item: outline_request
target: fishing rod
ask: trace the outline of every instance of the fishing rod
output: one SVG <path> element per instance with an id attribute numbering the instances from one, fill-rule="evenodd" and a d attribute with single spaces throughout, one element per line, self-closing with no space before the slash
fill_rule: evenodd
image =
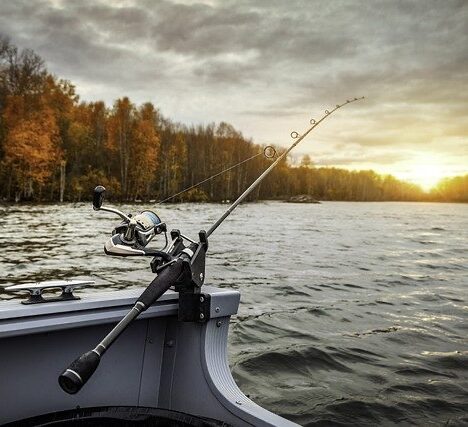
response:
<path id="1" fill-rule="evenodd" d="M 205 183 L 227 172 L 236 168 L 241 165 L 250 161 L 259 156 L 263 155 L 269 159 L 276 157 L 276 151 L 274 147 L 270 146 L 266 146 L 262 152 L 256 154 L 233 165 L 203 180 L 180 191 L 156 203 L 158 204 L 162 204 L 184 193 Z"/>
<path id="2" fill-rule="evenodd" d="M 170 242 L 167 236 L 167 227 L 153 211 L 144 211 L 134 216 L 125 214 L 116 209 L 103 207 L 105 188 L 101 186 L 95 187 L 93 199 L 93 209 L 116 213 L 123 221 L 115 227 L 109 240 L 105 243 L 104 250 L 107 255 L 120 256 L 151 256 L 150 268 L 156 276 L 139 297 L 131 309 L 109 333 L 91 350 L 84 353 L 71 363 L 59 376 L 59 384 L 64 391 L 70 394 L 76 394 L 91 377 L 97 368 L 103 355 L 132 322 L 171 287 L 179 294 L 178 320 L 184 322 L 196 322 L 203 323 L 209 321 L 211 310 L 208 296 L 200 292 L 205 278 L 205 260 L 208 247 L 208 238 L 231 213 L 262 181 L 309 133 L 329 116 L 343 106 L 365 98 L 361 97 L 346 101 L 331 110 L 325 110 L 325 114 L 318 120 L 310 119 L 311 127 L 301 135 L 297 132 L 290 133 L 295 142 L 275 160 L 229 207 L 207 231 L 200 230 L 197 241 L 182 234 L 179 230 L 175 229 L 170 232 Z M 166 245 L 159 250 L 146 247 L 159 234 L 165 234 Z"/>

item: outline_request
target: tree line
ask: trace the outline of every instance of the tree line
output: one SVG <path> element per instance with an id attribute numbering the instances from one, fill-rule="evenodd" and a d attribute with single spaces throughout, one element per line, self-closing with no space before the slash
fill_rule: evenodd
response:
<path id="1" fill-rule="evenodd" d="M 149 102 L 138 106 L 125 97 L 119 99 L 110 107 L 101 102 L 81 102 L 72 84 L 49 73 L 42 59 L 31 50 L 19 50 L 6 38 L 0 38 L 0 200 L 7 201 L 75 201 L 89 200 L 93 186 L 101 184 L 109 188 L 114 199 L 127 201 L 138 200 L 163 199 L 262 151 L 263 147 L 246 138 L 230 124 L 226 123 L 192 126 L 176 123 L 163 116 L 155 106 Z M 286 159 L 272 172 L 252 195 L 250 199 L 280 199 L 305 193 L 321 200 L 419 200 L 468 201 L 468 176 L 444 180 L 432 194 L 426 194 L 418 186 L 370 171 L 351 171 L 335 168 L 315 168 L 309 156 L 304 156 L 300 165 L 293 165 Z M 175 201 L 219 201 L 232 200 L 272 162 L 261 155 L 253 159 L 205 184 L 177 197 Z"/>

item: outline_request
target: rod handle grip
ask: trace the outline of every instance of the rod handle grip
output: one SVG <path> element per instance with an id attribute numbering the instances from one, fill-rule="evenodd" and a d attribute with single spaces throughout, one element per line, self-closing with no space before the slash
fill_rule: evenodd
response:
<path id="1" fill-rule="evenodd" d="M 138 302 L 142 302 L 145 307 L 149 307 L 166 292 L 169 288 L 177 283 L 183 273 L 183 258 L 179 257 L 176 262 L 164 268 L 145 290 L 138 299 Z"/>
<path id="2" fill-rule="evenodd" d="M 59 376 L 58 381 L 61 388 L 68 394 L 76 394 L 90 378 L 98 367 L 100 360 L 100 356 L 94 351 L 88 351 L 71 363 Z"/>

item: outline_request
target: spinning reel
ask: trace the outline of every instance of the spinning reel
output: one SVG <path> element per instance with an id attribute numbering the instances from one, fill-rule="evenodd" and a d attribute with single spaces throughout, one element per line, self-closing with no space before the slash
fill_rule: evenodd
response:
<path id="1" fill-rule="evenodd" d="M 104 250 L 107 255 L 122 256 L 156 256 L 160 254 L 161 250 L 146 247 L 157 235 L 164 233 L 166 247 L 168 242 L 166 224 L 162 222 L 158 215 L 151 211 L 144 211 L 134 216 L 132 214 L 126 215 L 122 212 L 114 208 L 102 207 L 105 190 L 104 186 L 97 186 L 94 191 L 93 200 L 93 209 L 106 211 L 116 214 L 122 218 L 122 223 L 115 227 L 112 232 L 112 237 L 105 243 Z"/>

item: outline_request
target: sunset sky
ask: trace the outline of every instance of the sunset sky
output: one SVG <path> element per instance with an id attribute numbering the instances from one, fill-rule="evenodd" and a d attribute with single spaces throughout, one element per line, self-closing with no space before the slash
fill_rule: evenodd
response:
<path id="1" fill-rule="evenodd" d="M 257 143 L 289 144 L 291 130 L 304 131 L 311 117 L 319 117 L 324 110 L 353 97 L 366 96 L 366 100 L 347 106 L 321 125 L 295 152 L 295 158 L 309 153 L 317 165 L 376 170 L 418 183 L 427 189 L 441 177 L 468 173 L 468 1 L 185 1 L 63 1 L 57 0 L 19 1 L 0 0 L 0 32 L 21 48 L 32 48 L 45 59 L 49 71 L 74 82 L 83 101 L 103 99 L 110 104 L 117 98 L 126 95 L 138 104 L 150 100 L 168 117 L 187 124 L 228 121 Z"/>

